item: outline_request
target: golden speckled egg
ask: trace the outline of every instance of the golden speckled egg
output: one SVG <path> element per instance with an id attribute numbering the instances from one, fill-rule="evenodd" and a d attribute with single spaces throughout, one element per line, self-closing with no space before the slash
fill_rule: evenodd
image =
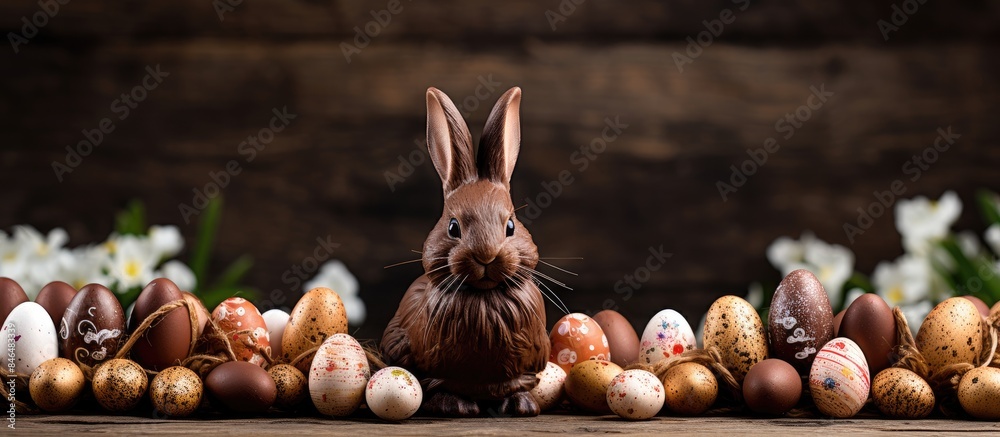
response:
<path id="1" fill-rule="evenodd" d="M 917 374 L 909 370 L 900 368 L 887 368 L 877 374 L 872 383 L 872 397 L 877 407 L 884 415 L 894 418 L 917 419 L 926 417 L 933 411 L 935 404 L 935 396 L 929 384 Z"/>
<path id="2" fill-rule="evenodd" d="M 300 299 L 291 312 L 289 320 L 282 335 L 282 355 L 285 362 L 290 362 L 306 351 L 322 344 L 327 338 L 339 333 L 346 334 L 348 329 L 348 322 L 345 308 L 341 299 L 337 293 L 329 288 L 318 287 L 310 290 Z M 311 358 L 307 357 L 297 364 L 298 369 L 305 373 L 309 372 Z"/>
<path id="3" fill-rule="evenodd" d="M 588 360 L 575 364 L 566 378 L 565 389 L 567 396 L 573 404 L 587 411 L 606 414 L 611 412 L 607 402 L 607 391 L 613 379 L 619 374 L 623 372 L 622 368 L 612 362 L 604 360 Z"/>
<path id="4" fill-rule="evenodd" d="M 85 387 L 86 380 L 83 373 L 77 364 L 65 358 L 53 358 L 38 365 L 32 373 L 29 382 L 29 392 L 32 399 L 40 409 L 50 412 L 60 412 L 71 408 L 79 399 Z"/>
<path id="5" fill-rule="evenodd" d="M 916 344 L 932 370 L 951 364 L 962 363 L 974 363 L 981 351 L 982 336 L 981 317 L 979 311 L 971 301 L 960 297 L 954 297 L 945 300 L 933 308 L 920 326 L 916 340 Z"/>
<path id="6" fill-rule="evenodd" d="M 978 419 L 987 420 L 1000 420 L 1000 368 L 988 367 L 979 367 L 969 371 L 962 376 L 957 391 L 959 401 L 965 411 L 970 415 Z"/>
<path id="7" fill-rule="evenodd" d="M 665 405 L 673 412 L 684 415 L 697 415 L 706 411 L 714 404 L 718 394 L 718 383 L 714 374 L 706 367 L 698 363 L 688 362 L 671 367 L 663 376 L 663 385 L 665 389 Z"/>
<path id="8" fill-rule="evenodd" d="M 563 317 L 555 323 L 550 333 L 551 349 L 549 361 L 554 362 L 567 372 L 576 364 L 588 360 L 611 360 L 610 346 L 607 338 L 600 325 L 593 319 L 581 313 L 572 313 Z"/>
<path id="9" fill-rule="evenodd" d="M 92 390 L 97 401 L 106 410 L 116 413 L 126 412 L 135 407 L 142 399 L 148 387 L 149 379 L 143 368 L 136 362 L 125 359 L 111 359 L 98 366 L 92 379 Z"/>
<path id="10" fill-rule="evenodd" d="M 304 401 L 308 394 L 307 386 L 308 382 L 304 374 L 296 368 L 287 364 L 279 364 L 269 368 L 268 372 L 274 381 L 277 389 L 277 394 L 275 402 L 275 406 L 282 409 L 292 409 Z"/>
<path id="11" fill-rule="evenodd" d="M 990 312 L 990 316 L 996 315 L 996 314 L 1000 313 L 1000 301 L 998 301 L 991 307 Z"/>
<path id="12" fill-rule="evenodd" d="M 369 380 L 365 393 L 366 402 L 370 410 L 382 419 L 390 421 L 399 421 L 407 419 L 417 412 L 421 405 L 423 397 L 423 392 L 419 381 L 411 372 L 399 367 L 391 366 L 382 369 L 375 373 Z"/>
<path id="13" fill-rule="evenodd" d="M 713 346 L 718 348 L 723 362 L 737 380 L 741 382 L 751 367 L 761 361 L 768 358 L 768 344 L 766 330 L 755 308 L 742 298 L 735 296 L 723 296 L 715 301 L 707 312 L 703 336 L 703 344 L 706 349 Z"/>
<path id="14" fill-rule="evenodd" d="M 606 397 L 609 408 L 620 417 L 631 420 L 644 420 L 654 417 L 664 405 L 664 388 L 661 382 L 653 373 L 639 369 L 625 370 L 615 377 L 609 387 Z"/>
<path id="15" fill-rule="evenodd" d="M 567 377 L 566 372 L 558 365 L 552 362 L 548 362 L 545 369 L 538 374 L 538 383 L 530 392 L 536 401 L 541 411 L 548 410 L 560 403 L 564 395 L 564 383 Z"/>
<path id="16" fill-rule="evenodd" d="M 181 366 L 174 366 L 163 370 L 154 377 L 150 386 L 150 397 L 154 407 L 160 413 L 173 417 L 183 417 L 192 414 L 200 404 L 204 390 L 203 383 L 196 373 L 189 369 Z"/>

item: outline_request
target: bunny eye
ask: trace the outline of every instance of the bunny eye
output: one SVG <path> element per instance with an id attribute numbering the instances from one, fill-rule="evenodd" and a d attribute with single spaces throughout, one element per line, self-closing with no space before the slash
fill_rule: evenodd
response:
<path id="1" fill-rule="evenodd" d="M 456 239 L 461 238 L 461 232 L 459 224 L 456 218 L 451 218 L 448 227 L 448 235 L 451 237 Z"/>
<path id="2" fill-rule="evenodd" d="M 514 223 L 512 219 L 508 219 L 507 223 L 506 224 L 506 236 L 509 237 L 513 236 L 515 228 L 515 227 Z"/>

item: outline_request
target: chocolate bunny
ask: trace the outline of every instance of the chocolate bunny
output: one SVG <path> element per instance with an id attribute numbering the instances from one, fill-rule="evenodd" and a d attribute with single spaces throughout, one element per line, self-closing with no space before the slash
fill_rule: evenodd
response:
<path id="1" fill-rule="evenodd" d="M 428 413 L 451 416 L 478 416 L 481 405 L 498 408 L 499 415 L 532 416 L 539 414 L 539 407 L 529 392 L 537 383 L 537 373 L 544 370 L 550 350 L 543 297 L 531 276 L 538 262 L 538 252 L 530 234 L 516 218 L 510 194 L 510 180 L 520 146 L 519 109 L 522 91 L 515 86 L 502 95 L 490 114 L 481 137 L 477 160 L 467 125 L 452 101 L 441 91 L 432 87 L 427 90 L 427 143 L 432 161 L 443 183 L 444 211 L 423 245 L 422 262 L 425 273 L 409 287 L 382 338 L 381 350 L 389 364 L 405 367 L 418 375 L 426 387 L 423 407 Z"/>

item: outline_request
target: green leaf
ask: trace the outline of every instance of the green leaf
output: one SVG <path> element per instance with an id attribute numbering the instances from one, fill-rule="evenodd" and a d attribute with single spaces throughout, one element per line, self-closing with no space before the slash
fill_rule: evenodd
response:
<path id="1" fill-rule="evenodd" d="M 955 240 L 950 238 L 939 242 L 940 246 L 945 249 L 956 263 L 955 280 L 953 289 L 957 295 L 971 294 L 989 303 L 1000 300 L 1000 272 L 997 272 L 990 260 L 984 257 L 978 257 L 974 259 L 969 259 Z"/>
<path id="2" fill-rule="evenodd" d="M 997 194 L 991 191 L 983 189 L 977 192 L 976 199 L 984 220 L 986 221 L 988 225 L 996 224 L 1000 224 L 1000 210 L 998 210 L 998 199 L 1000 199 Z"/>
<path id="3" fill-rule="evenodd" d="M 135 199 L 130 201 L 126 208 L 116 214 L 115 223 L 115 229 L 118 234 L 123 235 L 140 235 L 146 233 L 146 224 L 144 204 L 140 201 Z"/>
<path id="4" fill-rule="evenodd" d="M 231 263 L 215 281 L 211 288 L 229 288 L 236 287 L 237 285 L 253 266 L 253 259 L 251 256 L 244 254 Z"/>
<path id="5" fill-rule="evenodd" d="M 208 283 L 206 275 L 216 232 L 219 225 L 222 208 L 222 200 L 221 196 L 217 196 L 209 200 L 208 204 L 202 214 L 199 223 L 195 246 L 191 256 L 190 266 L 196 278 L 197 283 L 195 289 L 199 290 Z"/>

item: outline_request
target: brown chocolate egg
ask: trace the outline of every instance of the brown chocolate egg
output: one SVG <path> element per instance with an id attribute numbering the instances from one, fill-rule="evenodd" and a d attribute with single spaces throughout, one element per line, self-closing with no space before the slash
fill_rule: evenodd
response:
<path id="1" fill-rule="evenodd" d="M 258 365 L 243 361 L 231 361 L 222 364 L 213 369 L 205 380 L 205 387 L 214 400 L 219 402 L 231 411 L 239 413 L 262 413 L 266 411 L 274 404 L 277 394 L 275 382 L 268 373 Z"/>
<path id="2" fill-rule="evenodd" d="M 851 338 L 862 350 L 869 366 L 870 374 L 875 374 L 891 366 L 894 354 L 893 350 L 896 344 L 896 324 L 892 311 L 881 297 L 872 293 L 867 293 L 857 298 L 845 312 L 839 336 Z"/>
<path id="3" fill-rule="evenodd" d="M 50 412 L 61 412 L 73 407 L 80 398 L 85 388 L 86 380 L 82 371 L 75 363 L 63 358 L 54 358 L 41 364 L 32 372 L 29 382 L 29 392 L 36 405 L 43 410 Z"/>
<path id="4" fill-rule="evenodd" d="M 935 406 L 935 396 L 929 384 L 917 374 L 907 369 L 899 368 L 887 368 L 876 375 L 872 383 L 871 393 L 873 401 L 882 414 L 892 418 L 913 419 L 918 419 L 926 417 L 931 414 Z"/>
<path id="5" fill-rule="evenodd" d="M 687 362 L 672 367 L 664 374 L 662 379 L 665 392 L 665 406 L 675 413 L 683 415 L 698 415 L 708 410 L 716 401 L 719 386 L 715 375 L 706 367 L 700 364 L 692 362 Z"/>
<path id="6" fill-rule="evenodd" d="M 122 308 L 113 292 L 100 284 L 90 284 L 83 287 L 72 299 L 61 318 L 59 328 L 60 353 L 64 357 L 88 366 L 94 366 L 105 360 L 113 358 L 125 341 L 125 320 Z"/>
<path id="7" fill-rule="evenodd" d="M 828 296 L 820 281 L 809 270 L 799 269 L 788 274 L 781 282 L 776 290 L 770 307 L 768 321 L 768 330 L 770 337 L 772 356 L 786 361 L 798 370 L 800 374 L 807 374 L 817 352 L 826 342 L 833 338 L 833 315 Z"/>
<path id="8" fill-rule="evenodd" d="M 639 339 L 637 334 L 633 327 L 628 320 L 619 313 L 613 310 L 605 310 L 596 314 L 593 319 L 602 329 L 607 338 L 609 345 L 611 361 L 623 367 L 625 367 L 633 363 L 638 359 L 639 353 Z"/>
<path id="9" fill-rule="evenodd" d="M 59 326 L 63 314 L 76 293 L 78 291 L 67 283 L 60 281 L 54 281 L 44 286 L 39 292 L 34 301 L 42 306 L 49 314 L 53 322 L 53 326 Z"/>
<path id="10" fill-rule="evenodd" d="M 743 382 L 743 393 L 746 404 L 754 412 L 770 415 L 783 415 L 792 409 L 799 402 L 802 392 L 802 382 L 800 376 L 795 368 L 786 362 L 773 358 L 759 362 L 751 368 Z"/>
<path id="11" fill-rule="evenodd" d="M 309 395 L 308 386 L 308 380 L 304 374 L 296 368 L 288 364 L 280 364 L 269 367 L 267 371 L 273 380 L 276 387 L 276 397 L 274 403 L 276 407 L 288 410 L 293 409 L 304 402 Z"/>
<path id="12" fill-rule="evenodd" d="M 842 320 L 846 310 L 842 310 L 836 314 L 833 321 L 834 337 L 840 336 L 839 335 L 842 323 Z"/>
<path id="13" fill-rule="evenodd" d="M 22 303 L 29 301 L 25 292 L 17 282 L 7 277 L 0 277 L 0 320 L 6 320 L 11 311 L 16 307 Z"/>
<path id="14" fill-rule="evenodd" d="M 159 412 L 171 417 L 184 417 L 194 413 L 200 405 L 204 390 L 203 383 L 196 373 L 186 367 L 174 366 L 160 371 L 153 379 L 150 385 L 150 398 L 155 409 Z"/>
<path id="15" fill-rule="evenodd" d="M 95 398 L 102 408 L 113 413 L 122 413 L 135 408 L 145 395 L 149 384 L 149 379 L 144 369 L 136 362 L 125 359 L 110 359 L 99 365 L 95 371 L 92 382 L 92 390 Z"/>
<path id="16" fill-rule="evenodd" d="M 961 296 L 966 299 L 973 303 L 977 308 L 983 317 L 988 317 L 990 313 L 990 309 L 988 305 L 984 301 L 979 298 L 975 296 L 969 295 Z"/>
<path id="17" fill-rule="evenodd" d="M 971 301 L 958 297 L 952 297 L 941 302 L 930 311 L 921 324 L 915 341 L 918 348 L 933 371 L 947 365 L 961 363 L 973 363 L 978 359 L 982 345 L 982 318 L 977 308 Z"/>
<path id="18" fill-rule="evenodd" d="M 285 362 L 291 362 L 305 352 L 322 344 L 325 339 L 339 333 L 346 334 L 348 326 L 346 311 L 342 301 L 337 293 L 329 288 L 317 287 L 306 293 L 293 308 L 281 340 L 283 357 Z M 308 372 L 314 355 L 301 359 L 297 365 L 300 371 Z"/>
<path id="19" fill-rule="evenodd" d="M 202 335 L 210 319 L 210 314 L 204 304 L 198 297 L 191 293 L 186 291 L 182 291 L 183 298 L 192 304 L 196 308 L 197 322 L 197 332 L 199 337 Z"/>
<path id="20" fill-rule="evenodd" d="M 154 370 L 160 370 L 178 364 L 188 356 L 191 340 L 191 328 L 188 310 L 183 306 L 171 311 L 146 331 L 133 347 L 131 352 L 135 361 L 147 368 Z M 142 291 L 136 300 L 129 324 L 130 333 L 135 332 L 145 318 L 159 310 L 162 305 L 183 299 L 183 295 L 173 282 L 165 278 L 158 278 L 149 283 Z"/>
<path id="21" fill-rule="evenodd" d="M 768 344 L 767 333 L 756 309 L 745 300 L 738 296 L 722 296 L 714 302 L 706 314 L 703 335 L 704 349 L 717 348 L 724 364 L 737 381 L 741 382 L 751 367 L 760 361 L 768 358 Z"/>

